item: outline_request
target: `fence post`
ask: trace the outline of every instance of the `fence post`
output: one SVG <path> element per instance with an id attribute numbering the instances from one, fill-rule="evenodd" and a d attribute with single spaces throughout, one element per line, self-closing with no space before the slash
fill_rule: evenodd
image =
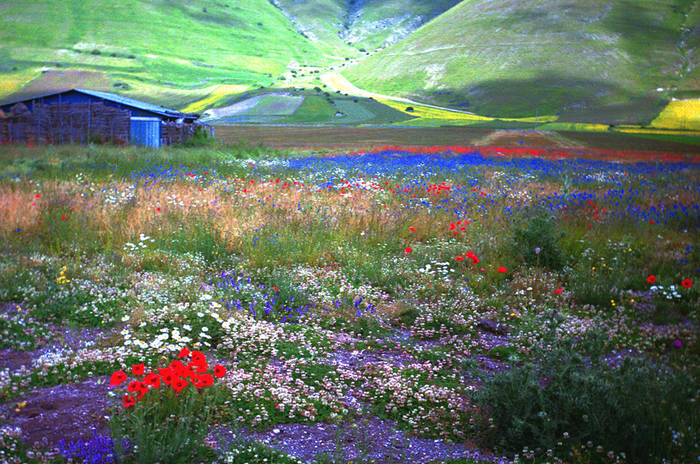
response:
<path id="1" fill-rule="evenodd" d="M 92 109 L 91 106 L 91 102 L 89 99 L 88 104 L 87 129 L 86 140 L 86 144 L 90 143 L 91 131 L 91 113 Z"/>

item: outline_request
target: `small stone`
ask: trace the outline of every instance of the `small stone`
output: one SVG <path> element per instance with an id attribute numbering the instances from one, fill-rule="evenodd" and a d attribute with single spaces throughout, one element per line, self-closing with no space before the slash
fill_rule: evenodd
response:
<path id="1" fill-rule="evenodd" d="M 477 325 L 479 328 L 487 332 L 503 335 L 508 333 L 508 329 L 507 325 L 499 323 L 499 322 L 493 319 L 480 319 Z"/>

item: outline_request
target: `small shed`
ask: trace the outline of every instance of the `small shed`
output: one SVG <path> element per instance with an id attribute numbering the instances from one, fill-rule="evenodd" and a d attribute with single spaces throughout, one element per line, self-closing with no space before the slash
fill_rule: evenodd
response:
<path id="1" fill-rule="evenodd" d="M 87 143 L 92 141 L 111 142 L 121 144 L 130 143 L 156 147 L 185 141 L 194 134 L 198 126 L 206 127 L 212 135 L 211 127 L 198 123 L 199 113 L 185 113 L 111 93 L 82 89 L 72 89 L 53 93 L 38 95 L 23 99 L 0 104 L 0 114 L 5 115 L 0 120 L 0 143 Z"/>

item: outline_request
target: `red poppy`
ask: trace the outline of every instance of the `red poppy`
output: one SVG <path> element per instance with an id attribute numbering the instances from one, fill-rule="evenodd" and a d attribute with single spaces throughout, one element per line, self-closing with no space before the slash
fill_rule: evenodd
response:
<path id="1" fill-rule="evenodd" d="M 35 198 L 37 198 L 37 199 L 41 197 L 41 195 L 39 194 L 37 194 L 36 193 Z"/>
<path id="2" fill-rule="evenodd" d="M 563 289 L 557 289 L 556 291 L 555 289 L 555 294 L 557 294 L 557 295 L 562 293 L 563 291 Z"/>
<path id="3" fill-rule="evenodd" d="M 172 382 L 171 387 L 178 393 L 188 385 L 188 383 L 185 379 L 178 377 Z"/>
<path id="4" fill-rule="evenodd" d="M 183 358 L 189 355 L 190 353 L 190 351 L 185 347 L 183 347 L 180 351 L 178 357 L 179 358 Z"/>
<path id="5" fill-rule="evenodd" d="M 179 376 L 182 376 L 182 372 L 184 371 L 185 367 L 182 363 L 182 362 L 176 360 L 171 362 L 169 366 L 173 373 Z"/>
<path id="6" fill-rule="evenodd" d="M 110 380 L 110 387 L 116 386 L 119 385 L 124 382 L 127 378 L 127 376 L 123 370 L 119 370 L 114 372 L 113 373 Z"/>
<path id="7" fill-rule="evenodd" d="M 456 257 L 456 261 L 462 261 L 466 258 L 461 254 Z"/>
<path id="8" fill-rule="evenodd" d="M 149 374 L 143 379 L 146 384 L 151 386 L 156 389 L 160 387 L 161 379 L 158 375 L 153 372 Z"/>
<path id="9" fill-rule="evenodd" d="M 133 375 L 143 375 L 145 371 L 145 366 L 142 362 L 141 364 L 137 364 L 132 366 L 132 371 Z"/>
<path id="10" fill-rule="evenodd" d="M 654 275 L 649 275 L 646 280 L 647 280 L 647 283 L 652 284 L 654 284 L 656 281 L 656 279 Z"/>
<path id="11" fill-rule="evenodd" d="M 164 368 L 166 369 L 159 369 L 159 374 L 162 380 L 166 385 L 170 385 L 175 378 L 176 376 L 172 369 L 168 368 Z"/>
<path id="12" fill-rule="evenodd" d="M 412 252 L 413 251 L 412 248 L 408 247 L 406 247 L 405 250 L 405 254 L 408 254 Z"/>
<path id="13" fill-rule="evenodd" d="M 184 377 L 193 378 L 197 375 L 194 370 L 190 367 L 184 367 L 184 365 L 181 371 L 177 373 L 180 377 Z"/>
<path id="14" fill-rule="evenodd" d="M 507 271 L 508 270 L 504 267 L 502 266 L 498 268 L 498 272 L 501 273 L 506 273 Z"/>
<path id="15" fill-rule="evenodd" d="M 142 384 L 141 382 L 136 391 L 137 395 L 137 400 L 141 400 L 149 390 L 147 386 L 143 383 Z"/>
<path id="16" fill-rule="evenodd" d="M 66 215 L 62 215 L 61 219 L 62 221 L 66 221 L 67 220 L 67 216 Z"/>
<path id="17" fill-rule="evenodd" d="M 213 385 L 213 383 L 214 377 L 210 374 L 206 374 L 199 376 L 198 381 L 200 388 Z"/>
<path id="18" fill-rule="evenodd" d="M 135 381 L 130 382 L 127 388 L 128 391 L 133 393 L 134 392 L 138 391 L 141 388 L 142 382 L 141 382 L 137 380 L 133 380 Z"/>
<path id="19" fill-rule="evenodd" d="M 272 287 L 277 293 L 279 291 L 278 287 L 274 286 Z"/>
<path id="20" fill-rule="evenodd" d="M 216 364 L 214 368 L 214 375 L 218 378 L 220 378 L 224 376 L 226 372 L 226 368 L 224 366 Z"/>
<path id="21" fill-rule="evenodd" d="M 454 230 L 456 229 L 456 225 L 453 223 L 451 223 L 450 226 L 450 230 Z"/>
<path id="22" fill-rule="evenodd" d="M 410 226 L 409 231 L 415 232 L 416 228 L 415 230 L 415 227 L 411 227 Z"/>
<path id="23" fill-rule="evenodd" d="M 691 279 L 689 278 L 685 278 L 681 283 L 681 284 L 684 288 L 689 289 L 693 286 L 693 283 Z"/>
<path id="24" fill-rule="evenodd" d="M 477 264 L 481 261 L 475 256 L 473 256 L 472 258 L 472 262 L 473 264 Z"/>
<path id="25" fill-rule="evenodd" d="M 123 404 L 125 408 L 128 408 L 134 405 L 136 401 L 133 397 L 127 394 L 125 394 L 123 398 Z"/>
<path id="26" fill-rule="evenodd" d="M 193 351 L 189 354 L 191 354 L 191 358 L 192 362 L 198 365 L 202 364 L 206 364 L 206 360 L 204 355 L 199 351 Z"/>
<path id="27" fill-rule="evenodd" d="M 203 374 L 208 370 L 208 366 L 206 362 L 207 361 L 200 362 L 202 363 L 196 363 L 194 360 L 189 363 L 188 368 L 194 370 L 198 374 Z"/>

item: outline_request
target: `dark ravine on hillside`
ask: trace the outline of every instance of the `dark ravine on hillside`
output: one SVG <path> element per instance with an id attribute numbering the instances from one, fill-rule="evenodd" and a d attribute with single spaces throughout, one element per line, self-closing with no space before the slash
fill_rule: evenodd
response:
<path id="1" fill-rule="evenodd" d="M 421 26 L 443 13 L 460 2 L 460 0 L 442 0 L 427 2 L 412 0 L 330 0 L 326 2 L 319 2 L 283 0 L 269 0 L 271 4 L 278 8 L 292 22 L 299 33 L 305 36 L 321 41 L 339 41 L 362 51 L 388 45 L 406 37 Z M 330 29 L 324 31 L 319 29 L 318 22 L 330 23 Z M 319 3 L 315 8 L 310 7 L 311 3 Z"/>

